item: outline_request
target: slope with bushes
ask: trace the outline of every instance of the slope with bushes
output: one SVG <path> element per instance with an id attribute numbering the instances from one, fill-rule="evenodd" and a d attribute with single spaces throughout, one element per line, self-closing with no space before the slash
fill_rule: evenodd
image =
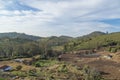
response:
<path id="1" fill-rule="evenodd" d="M 65 51 L 69 51 L 80 50 L 84 50 L 82 49 L 86 50 L 87 48 L 87 50 L 96 49 L 98 50 L 104 48 L 106 50 L 110 51 L 111 52 L 115 52 L 119 50 L 120 50 L 120 34 L 118 31 L 117 33 L 103 34 L 97 36 L 85 37 L 82 38 L 82 37 L 78 39 L 76 39 L 72 41 L 71 41 L 68 43 L 64 45 L 64 46 Z"/>

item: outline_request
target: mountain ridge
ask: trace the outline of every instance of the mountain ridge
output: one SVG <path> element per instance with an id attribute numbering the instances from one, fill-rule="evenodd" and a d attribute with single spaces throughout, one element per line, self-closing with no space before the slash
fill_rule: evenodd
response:
<path id="1" fill-rule="evenodd" d="M 31 35 L 30 35 L 23 33 L 11 32 L 8 32 L 4 33 L 0 33 L 0 38 L 20 38 L 24 39 L 37 40 L 41 38 L 42 37 Z"/>

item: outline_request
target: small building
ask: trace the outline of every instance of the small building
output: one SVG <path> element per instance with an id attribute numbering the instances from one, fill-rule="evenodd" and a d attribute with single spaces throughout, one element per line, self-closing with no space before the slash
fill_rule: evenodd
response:
<path id="1" fill-rule="evenodd" d="M 7 65 L 2 65 L 4 66 L 0 66 L 0 70 L 6 72 L 7 71 L 11 71 L 12 69 L 12 67 Z"/>

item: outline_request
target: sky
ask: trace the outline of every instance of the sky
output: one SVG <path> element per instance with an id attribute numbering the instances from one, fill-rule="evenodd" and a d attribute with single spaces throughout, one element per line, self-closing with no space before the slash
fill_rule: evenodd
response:
<path id="1" fill-rule="evenodd" d="M 23 33 L 40 36 L 42 37 L 53 36 L 60 36 L 62 35 L 71 36 L 75 37 L 84 35 L 90 33 L 94 31 L 112 32 L 116 32 L 120 31 L 120 0 L 0 0 L 0 33 L 7 32 L 16 32 Z"/>

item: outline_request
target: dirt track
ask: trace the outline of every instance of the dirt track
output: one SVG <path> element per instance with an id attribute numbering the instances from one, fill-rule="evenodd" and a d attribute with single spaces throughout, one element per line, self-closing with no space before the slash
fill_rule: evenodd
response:
<path id="1" fill-rule="evenodd" d="M 120 63 L 115 62 L 115 61 L 103 59 L 100 59 L 99 56 L 93 57 L 82 56 L 75 54 L 63 54 L 62 56 L 62 60 L 67 62 L 72 63 L 78 66 L 83 67 L 85 65 L 89 65 L 89 66 L 94 68 L 102 72 L 103 72 L 104 75 L 102 76 L 104 77 L 108 80 L 120 80 Z"/>

